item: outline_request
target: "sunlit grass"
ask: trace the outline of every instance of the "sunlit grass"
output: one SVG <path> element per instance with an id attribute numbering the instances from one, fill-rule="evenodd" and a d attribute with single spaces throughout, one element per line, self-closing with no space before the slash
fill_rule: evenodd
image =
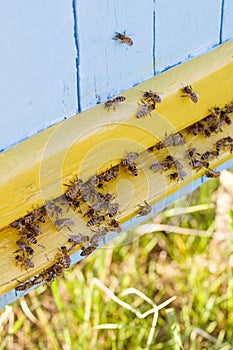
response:
<path id="1" fill-rule="evenodd" d="M 25 303 L 18 301 L 12 307 L 5 308 L 0 315 L 1 339 L 0 349 L 52 349 L 114 349 L 119 350 L 123 349 L 184 350 L 215 349 L 228 350 L 233 349 L 233 278 L 232 274 L 233 258 L 233 240 L 229 241 L 223 251 L 216 243 L 213 236 L 215 221 L 215 206 L 210 198 L 218 186 L 218 181 L 210 181 L 188 198 L 180 200 L 176 207 L 183 208 L 189 202 L 189 210 L 172 215 L 171 205 L 160 218 L 162 224 L 178 226 L 192 230 L 209 230 L 210 234 L 206 237 L 161 232 L 153 232 L 143 235 L 129 243 L 125 235 L 118 239 L 118 245 L 114 248 L 104 248 L 97 251 L 55 281 L 51 287 L 40 286 L 24 298 Z M 154 324 L 155 310 L 143 318 L 137 316 L 167 301 L 175 295 L 176 299 L 159 310 Z M 131 306 L 124 308 L 124 303 Z M 142 299 L 142 292 L 146 299 Z M 123 301 L 120 305 L 117 301 Z"/>

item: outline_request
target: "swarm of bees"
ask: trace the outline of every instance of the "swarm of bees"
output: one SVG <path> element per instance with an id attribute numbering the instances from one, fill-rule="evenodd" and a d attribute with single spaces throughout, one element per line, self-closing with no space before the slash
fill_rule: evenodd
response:
<path id="1" fill-rule="evenodd" d="M 95 174 L 86 182 L 77 177 L 68 183 L 64 184 L 65 188 L 64 194 L 57 199 L 47 201 L 43 207 L 34 209 L 22 218 L 13 222 L 11 226 L 17 230 L 20 236 L 15 243 L 16 247 L 14 259 L 15 264 L 27 270 L 34 267 L 33 257 L 37 246 L 45 248 L 38 243 L 38 239 L 42 233 L 41 227 L 47 215 L 51 218 L 55 227 L 59 230 L 66 230 L 68 234 L 68 242 L 57 250 L 51 266 L 30 280 L 20 284 L 16 287 L 16 291 L 22 291 L 41 283 L 51 284 L 56 276 L 61 275 L 64 270 L 69 268 L 71 263 L 70 254 L 76 250 L 80 250 L 80 256 L 89 256 L 97 247 L 110 230 L 121 233 L 122 229 L 118 217 L 120 210 L 120 206 L 115 199 L 115 195 L 105 189 L 108 183 L 116 180 L 120 172 L 125 171 L 134 177 L 139 175 L 140 155 L 137 151 L 127 153 L 116 165 L 112 166 L 100 174 Z M 214 171 L 211 167 L 211 162 L 220 156 L 223 151 L 233 152 L 233 138 L 229 136 L 219 138 L 213 145 L 213 149 L 207 149 L 202 153 L 192 146 L 186 148 L 183 160 L 171 155 L 168 149 L 178 147 L 185 147 L 187 135 L 210 137 L 213 134 L 221 133 L 224 127 L 232 123 L 233 102 L 222 108 L 216 106 L 210 109 L 208 115 L 201 120 L 182 131 L 167 135 L 160 141 L 147 149 L 148 153 L 158 155 L 158 159 L 149 165 L 149 169 L 155 173 L 161 173 L 165 172 L 167 181 L 174 182 L 183 181 L 187 175 L 188 168 L 197 172 L 204 169 L 204 175 L 209 178 L 216 178 L 220 175 L 220 171 Z M 143 92 L 136 117 L 140 119 L 149 115 L 162 100 L 158 93 L 150 90 Z M 85 223 L 87 230 L 85 235 L 73 232 L 75 228 L 75 222 L 66 214 L 70 210 L 76 211 Z M 198 103 L 198 97 L 190 84 L 182 88 L 183 97 L 189 97 L 193 103 Z M 111 107 L 115 111 L 117 104 L 125 101 L 125 96 L 118 96 L 104 103 L 104 107 L 109 111 Z M 144 203 L 138 205 L 137 216 L 145 216 L 151 213 L 152 207 L 145 200 Z M 133 41 L 124 34 L 116 33 L 114 39 L 132 46 Z M 68 210 L 64 210 L 64 205 L 68 206 Z"/>

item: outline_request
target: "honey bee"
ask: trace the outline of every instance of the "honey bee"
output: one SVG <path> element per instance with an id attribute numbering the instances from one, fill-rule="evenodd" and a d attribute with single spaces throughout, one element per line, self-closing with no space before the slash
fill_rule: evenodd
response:
<path id="1" fill-rule="evenodd" d="M 33 211 L 29 213 L 24 217 L 25 224 L 28 225 L 33 225 L 40 222 L 44 223 L 45 222 L 45 218 L 46 212 L 44 205 L 43 207 L 31 210 Z"/>
<path id="2" fill-rule="evenodd" d="M 117 165 L 107 170 L 103 173 L 100 176 L 99 174 L 100 180 L 101 181 L 108 182 L 117 177 L 119 173 L 119 166 Z"/>
<path id="3" fill-rule="evenodd" d="M 202 123 L 198 122 L 197 124 L 198 128 L 198 131 L 206 137 L 210 137 L 211 135 L 211 133 L 207 127 Z"/>
<path id="4" fill-rule="evenodd" d="M 134 176 L 138 176 L 138 170 L 136 166 L 134 165 L 129 165 L 131 166 L 127 166 L 129 167 L 127 168 L 130 173 Z"/>
<path id="5" fill-rule="evenodd" d="M 135 160 L 138 158 L 139 154 L 140 153 L 134 152 L 129 152 L 131 153 L 127 153 L 127 156 L 121 160 L 121 164 L 124 166 L 128 166 L 133 165 Z"/>
<path id="6" fill-rule="evenodd" d="M 80 190 L 83 201 L 88 202 L 94 202 L 97 193 L 95 189 L 92 185 L 91 183 L 86 183 L 81 186 Z"/>
<path id="7" fill-rule="evenodd" d="M 125 30 L 122 34 L 118 32 L 115 32 L 115 37 L 114 35 L 113 40 L 118 40 L 119 42 L 127 44 L 129 46 L 133 46 L 133 41 L 130 37 L 126 36 L 126 32 Z"/>
<path id="8" fill-rule="evenodd" d="M 111 231 L 115 231 L 119 233 L 122 231 L 121 225 L 120 224 L 116 219 L 112 219 L 109 223 L 108 221 L 108 224 L 110 228 Z"/>
<path id="9" fill-rule="evenodd" d="M 46 202 L 45 207 L 46 212 L 53 217 L 56 216 L 58 218 L 59 215 L 62 215 L 62 208 L 55 203 L 55 201 L 51 200 L 50 200 Z"/>
<path id="10" fill-rule="evenodd" d="M 175 178 L 178 182 L 180 178 L 182 181 L 186 175 L 187 177 L 187 173 L 186 172 L 181 170 L 182 171 L 175 172 L 169 175 L 170 180 L 175 180 Z"/>
<path id="11" fill-rule="evenodd" d="M 211 169 L 209 169 L 204 175 L 209 178 L 218 178 L 220 176 L 221 172 L 219 171 L 215 171 Z"/>
<path id="12" fill-rule="evenodd" d="M 195 123 L 191 125 L 187 128 L 188 133 L 190 134 L 190 133 L 194 135 L 194 136 L 198 135 L 198 130 L 199 132 L 197 123 Z"/>
<path id="13" fill-rule="evenodd" d="M 198 101 L 198 97 L 197 95 L 193 90 L 191 85 L 187 85 L 181 89 L 184 94 L 185 95 L 181 95 L 181 97 L 185 97 L 188 96 L 191 100 L 193 103 L 197 103 Z"/>
<path id="14" fill-rule="evenodd" d="M 148 154 L 149 153 L 153 153 L 154 149 L 155 151 L 155 146 L 154 145 L 150 147 L 147 149 Z"/>
<path id="15" fill-rule="evenodd" d="M 69 226 L 72 225 L 74 225 L 74 221 L 72 219 L 68 218 L 63 218 L 59 219 L 56 219 L 54 223 L 55 223 L 55 225 L 59 230 L 63 228 L 64 227 L 65 227 L 71 231 L 72 233 L 72 231 Z"/>
<path id="16" fill-rule="evenodd" d="M 221 119 L 228 125 L 232 124 L 231 118 L 229 116 L 227 111 L 225 110 L 226 111 L 222 111 L 221 114 Z"/>
<path id="17" fill-rule="evenodd" d="M 217 151 L 207 151 L 201 155 L 201 160 L 210 160 L 218 156 L 219 154 L 219 152 Z"/>
<path id="18" fill-rule="evenodd" d="M 179 133 L 172 134 L 168 136 L 165 136 L 164 140 L 156 144 L 156 146 L 155 146 L 157 150 L 160 150 L 164 148 L 172 146 L 176 146 L 185 144 L 185 140 L 182 134 L 178 132 Z"/>
<path id="19" fill-rule="evenodd" d="M 23 283 L 22 283 L 15 287 L 15 290 L 18 291 L 24 291 L 32 287 L 33 286 L 33 282 L 30 280 L 31 281 L 27 281 Z"/>
<path id="20" fill-rule="evenodd" d="M 70 238 L 68 240 L 69 243 L 73 243 L 72 245 L 68 250 L 68 251 L 72 251 L 75 247 L 76 245 L 80 245 L 84 243 L 89 241 L 89 236 L 84 236 L 80 234 L 81 235 L 74 235 L 70 236 Z"/>
<path id="21" fill-rule="evenodd" d="M 55 256 L 55 260 L 56 258 L 57 262 L 62 263 L 63 267 L 63 269 L 66 269 L 70 267 L 71 261 L 70 257 L 68 253 L 69 250 L 68 250 L 66 246 L 63 246 L 59 248 L 59 254 L 58 252 Z"/>
<path id="22" fill-rule="evenodd" d="M 65 193 L 66 198 L 68 199 L 70 198 L 71 200 L 78 199 L 81 197 L 80 189 L 83 183 L 83 181 L 81 179 L 77 178 L 70 184 L 69 185 L 65 184 L 64 185 L 68 187 L 68 188 Z"/>
<path id="23" fill-rule="evenodd" d="M 92 217 L 87 223 L 87 227 L 91 227 L 97 225 L 98 225 L 105 220 L 105 217 L 103 216 L 94 216 L 96 217 Z"/>
<path id="24" fill-rule="evenodd" d="M 24 266 L 27 270 L 27 268 L 32 268 L 34 267 L 34 263 L 28 258 L 26 258 L 20 255 L 16 255 L 15 258 L 16 264 L 18 264 L 18 263 L 22 265 L 20 266 Z"/>
<path id="25" fill-rule="evenodd" d="M 196 159 L 196 156 L 201 156 L 199 155 L 201 154 L 196 152 L 196 148 L 190 147 L 192 148 L 190 148 L 186 151 L 186 155 L 188 159 Z"/>
<path id="26" fill-rule="evenodd" d="M 222 138 L 217 141 L 216 144 L 216 151 L 218 152 L 225 147 L 229 146 L 230 148 L 230 153 L 232 153 L 233 149 L 233 140 L 230 136 L 228 137 Z"/>
<path id="27" fill-rule="evenodd" d="M 83 251 L 79 254 L 82 256 L 87 256 L 91 254 L 95 249 L 96 251 L 97 246 L 95 245 L 91 245 L 87 247 L 83 247 L 82 250 Z"/>
<path id="28" fill-rule="evenodd" d="M 159 162 L 160 161 L 156 161 L 154 162 L 153 162 L 149 168 L 155 172 L 157 172 L 163 170 L 163 163 Z"/>
<path id="29" fill-rule="evenodd" d="M 23 235 L 23 239 L 24 237 L 28 242 L 29 243 L 36 244 L 34 245 L 38 244 L 37 240 L 34 234 L 30 233 L 25 234 L 27 235 Z"/>
<path id="30" fill-rule="evenodd" d="M 110 204 L 108 208 L 108 214 L 110 218 L 115 216 L 117 213 L 119 209 L 119 204 L 117 203 L 112 203 L 114 204 Z"/>
<path id="31" fill-rule="evenodd" d="M 152 207 L 145 201 L 144 200 L 145 205 L 137 205 L 140 207 L 139 211 L 138 216 L 145 216 L 149 214 L 152 210 Z"/>
<path id="32" fill-rule="evenodd" d="M 151 91 L 146 91 L 143 95 L 144 99 L 149 100 L 150 102 L 150 100 L 155 103 L 161 103 L 162 101 L 160 96 L 155 92 L 153 92 L 150 90 Z"/>
<path id="33" fill-rule="evenodd" d="M 155 108 L 155 103 L 153 102 L 146 103 L 142 100 L 141 99 L 141 104 L 137 104 L 139 105 L 139 110 L 136 116 L 138 118 L 143 118 L 147 116 L 148 115 L 152 116 L 151 115 L 151 110 L 152 112 Z"/>
<path id="34" fill-rule="evenodd" d="M 233 103 L 229 104 L 231 105 L 225 105 L 225 111 L 230 114 L 231 113 L 233 113 Z"/>
<path id="35" fill-rule="evenodd" d="M 194 169 L 198 169 L 198 170 L 203 167 L 208 168 L 209 166 L 209 162 L 203 161 L 205 160 L 201 160 L 194 158 L 193 157 L 189 163 L 189 166 L 190 164 L 193 168 Z"/>
<path id="36" fill-rule="evenodd" d="M 22 253 L 26 253 L 28 256 L 29 257 L 33 255 L 34 254 L 34 250 L 24 242 L 22 241 L 16 241 L 16 245 L 17 245 L 19 249 L 14 252 L 16 253 L 20 251 L 20 250 L 24 252 Z"/>
<path id="37" fill-rule="evenodd" d="M 109 109 L 107 110 L 109 111 L 111 107 L 112 107 L 115 112 L 116 106 L 117 104 L 121 102 L 125 101 L 126 97 L 122 96 L 118 96 L 105 102 L 104 107 L 105 108 Z"/>

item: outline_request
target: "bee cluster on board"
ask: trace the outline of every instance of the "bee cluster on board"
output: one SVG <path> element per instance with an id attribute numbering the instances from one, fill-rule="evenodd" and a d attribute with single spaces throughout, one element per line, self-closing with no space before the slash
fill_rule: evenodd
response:
<path id="1" fill-rule="evenodd" d="M 27 270 L 34 267 L 33 258 L 36 246 L 44 249 L 46 248 L 38 243 L 38 238 L 42 233 L 42 228 L 48 216 L 58 230 L 65 228 L 70 232 L 66 244 L 58 248 L 52 260 L 52 265 L 31 279 L 16 286 L 16 291 L 23 291 L 42 283 L 51 284 L 57 276 L 61 275 L 64 270 L 69 268 L 71 263 L 70 254 L 76 250 L 80 250 L 80 256 L 89 256 L 97 247 L 110 230 L 120 233 L 122 229 L 118 217 L 120 210 L 120 206 L 115 199 L 115 195 L 106 189 L 106 184 L 117 179 L 121 170 L 127 172 L 130 176 L 137 177 L 140 170 L 140 164 L 138 160 L 141 154 L 137 152 L 128 152 L 125 157 L 120 160 L 118 164 L 113 166 L 100 174 L 95 174 L 86 182 L 77 177 L 68 184 L 63 184 L 66 188 L 63 195 L 58 198 L 48 201 L 41 208 L 35 208 L 28 214 L 12 223 L 11 227 L 17 230 L 20 237 L 15 243 L 17 248 L 14 259 L 16 265 L 19 265 Z M 222 151 L 233 152 L 233 139 L 229 136 L 220 138 L 213 144 L 212 148 L 202 153 L 190 144 L 188 149 L 186 138 L 188 134 L 194 137 L 201 135 L 208 139 L 212 134 L 220 134 L 225 126 L 232 124 L 233 102 L 223 108 L 215 107 L 209 111 L 207 116 L 183 130 L 169 135 L 165 135 L 164 139 L 150 147 L 145 151 L 156 156 L 156 160 L 149 165 L 149 171 L 156 173 L 165 173 L 168 181 L 182 181 L 188 175 L 184 168 L 184 160 L 192 170 L 199 171 L 205 169 L 204 175 L 210 178 L 217 178 L 221 173 L 210 168 L 211 161 L 219 157 Z M 158 93 L 150 90 L 143 93 L 139 103 L 136 118 L 140 119 L 149 116 L 158 103 L 163 103 Z M 74 220 L 67 215 L 69 210 L 75 211 L 86 224 L 88 234 L 75 233 L 76 229 Z M 179 146 L 185 147 L 185 155 L 183 161 L 169 154 L 165 155 L 160 151 Z M 198 103 L 198 94 L 194 92 L 191 85 L 187 85 L 181 88 L 181 97 L 189 98 L 192 103 Z M 117 96 L 103 103 L 108 112 L 111 108 L 115 111 L 118 104 L 126 100 L 126 96 Z M 129 46 L 133 46 L 133 40 L 124 33 L 115 32 L 113 39 Z M 138 204 L 137 215 L 145 216 L 152 212 L 152 207 L 145 200 L 142 204 Z M 68 206 L 68 210 L 64 211 L 64 206 Z"/>

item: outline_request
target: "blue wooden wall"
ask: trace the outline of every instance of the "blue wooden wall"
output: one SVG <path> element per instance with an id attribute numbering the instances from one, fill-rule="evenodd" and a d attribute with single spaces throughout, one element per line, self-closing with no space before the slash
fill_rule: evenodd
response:
<path id="1" fill-rule="evenodd" d="M 0 151 L 13 145 L 47 127 L 94 105 L 134 85 L 146 80 L 164 70 L 210 50 L 233 37 L 233 26 L 232 22 L 233 8 L 233 0 L 198 0 L 194 1 L 178 0 L 49 0 L 32 1 L 27 0 L 10 0 L 0 2 L 0 41 L 1 45 L 0 66 L 1 83 L 0 88 L 1 110 Z M 132 48 L 111 39 L 115 31 L 124 32 L 130 35 L 134 42 Z"/>

